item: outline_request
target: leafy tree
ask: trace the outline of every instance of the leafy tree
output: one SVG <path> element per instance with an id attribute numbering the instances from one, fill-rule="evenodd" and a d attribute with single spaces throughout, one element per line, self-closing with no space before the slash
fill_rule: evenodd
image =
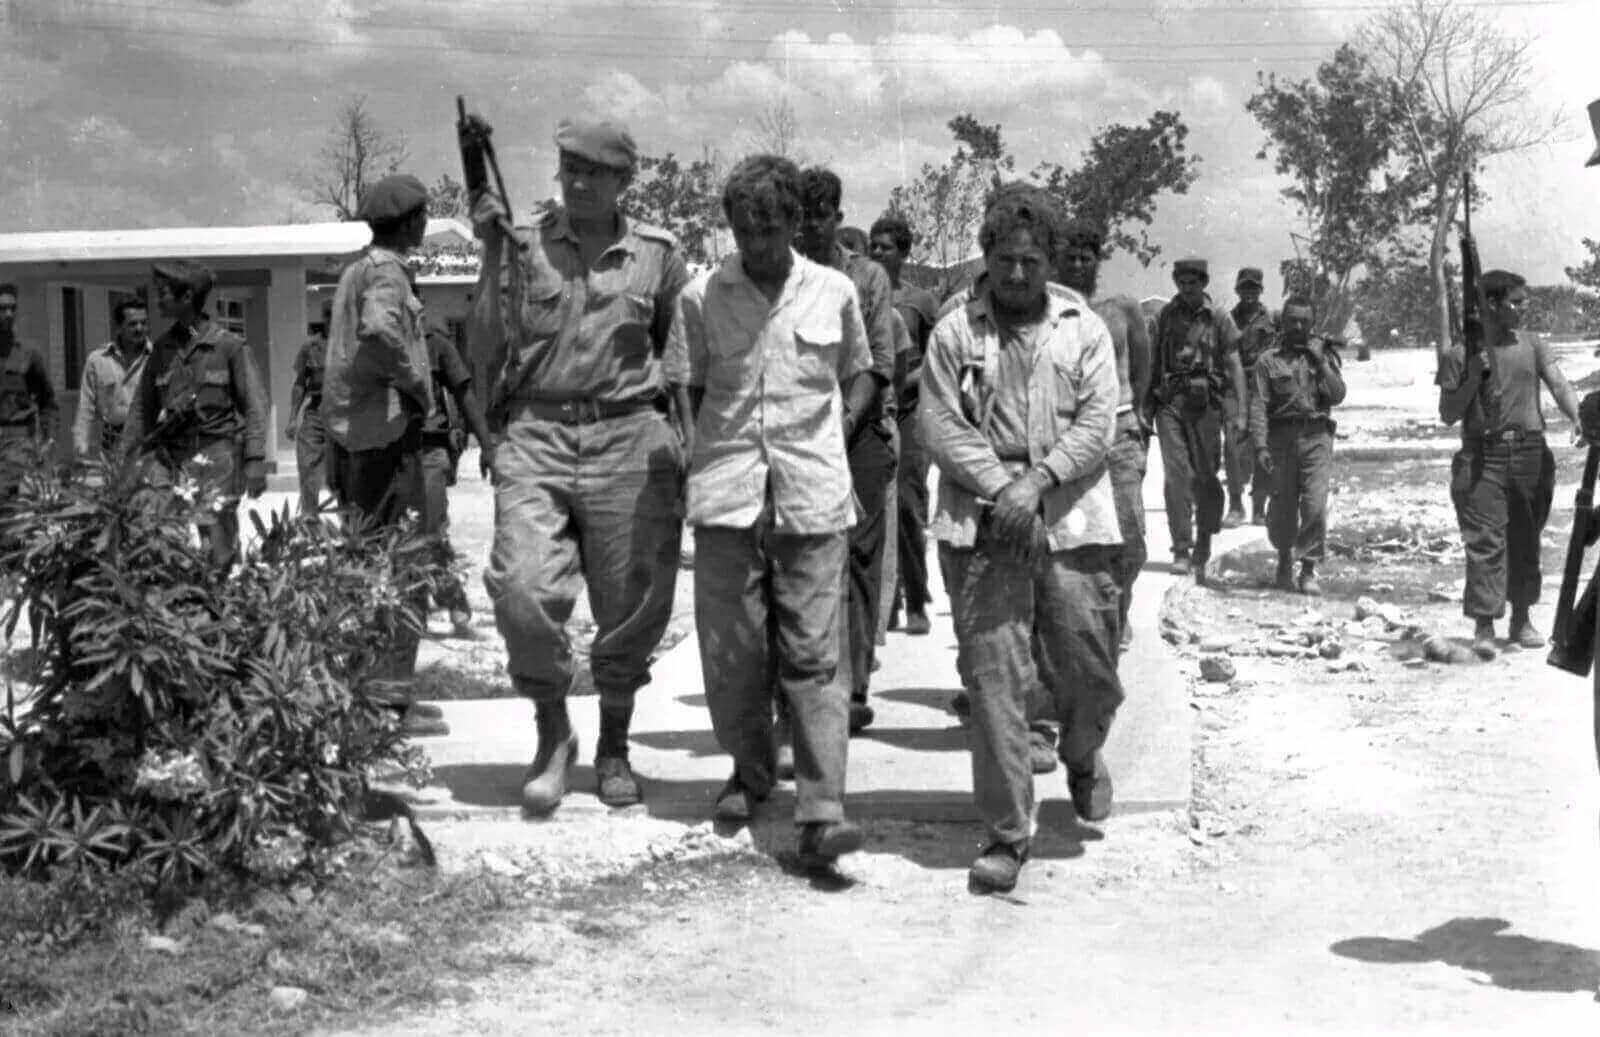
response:
<path id="1" fill-rule="evenodd" d="M 986 199 L 1000 180 L 1002 172 L 1011 172 L 1015 161 L 1005 152 L 999 124 L 983 125 L 968 113 L 960 113 L 947 124 L 956 139 L 956 150 L 949 160 L 938 167 L 926 162 L 912 184 L 894 187 L 889 199 L 889 210 L 904 217 L 915 235 L 911 255 L 914 261 L 948 269 L 973 253 Z"/>
<path id="2" fill-rule="evenodd" d="M 368 110 L 366 95 L 357 95 L 344 104 L 311 166 L 302 173 L 302 183 L 310 202 L 331 207 L 341 220 L 352 220 L 368 185 L 398 170 L 409 156 L 405 135 L 386 131 Z"/>
<path id="3" fill-rule="evenodd" d="M 1588 254 L 1584 262 L 1576 267 L 1565 267 L 1565 274 L 1576 285 L 1600 291 L 1600 242 L 1586 237 L 1583 241 L 1583 245 Z"/>
<path id="4" fill-rule="evenodd" d="M 1358 267 L 1378 261 L 1380 252 L 1415 215 L 1427 185 L 1414 169 L 1406 169 L 1400 155 L 1407 103 L 1402 94 L 1419 86 L 1406 87 L 1376 73 L 1365 56 L 1347 43 L 1318 68 L 1315 78 L 1282 83 L 1273 75 L 1258 75 L 1260 89 L 1245 104 L 1268 136 L 1257 158 L 1273 160 L 1275 171 L 1291 180 L 1280 193 L 1299 209 L 1304 231 L 1292 239 L 1305 242 L 1305 252 L 1285 264 L 1285 283 L 1312 296 L 1325 329 L 1343 328 L 1352 309 L 1351 280 Z"/>
<path id="5" fill-rule="evenodd" d="M 728 230 L 721 203 L 722 173 L 716 155 L 708 149 L 703 157 L 685 164 L 670 152 L 660 158 L 645 156 L 640 159 L 638 175 L 630 186 L 622 204 L 629 213 L 673 232 L 689 261 L 704 264 L 719 261 L 723 251 L 723 236 Z"/>
<path id="6" fill-rule="evenodd" d="M 1600 297 L 1571 284 L 1528 286 L 1529 303 L 1524 315 L 1523 326 L 1526 330 L 1554 334 L 1590 334 L 1600 323 Z"/>
<path id="7" fill-rule="evenodd" d="M 1431 274 L 1425 254 L 1420 247 L 1397 247 L 1389 250 L 1369 264 L 1365 275 L 1353 292 L 1357 319 L 1369 345 L 1420 345 L 1426 343 L 1438 348 L 1428 286 L 1431 282 Z M 1447 276 L 1454 275 L 1454 263 L 1447 267 Z"/>
<path id="8" fill-rule="evenodd" d="M 436 218 L 467 218 L 470 214 L 465 186 L 447 173 L 441 175 L 428 189 L 428 216 Z"/>

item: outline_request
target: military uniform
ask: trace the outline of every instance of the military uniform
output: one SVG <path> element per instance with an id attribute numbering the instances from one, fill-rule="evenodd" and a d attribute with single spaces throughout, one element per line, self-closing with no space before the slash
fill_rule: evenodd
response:
<path id="1" fill-rule="evenodd" d="M 1273 483 L 1270 475 L 1258 466 L 1250 434 L 1236 436 L 1230 431 L 1229 440 L 1232 447 L 1227 463 L 1230 504 L 1241 504 L 1245 484 L 1250 486 L 1252 518 L 1259 524 L 1264 518 Z M 1259 303 L 1248 307 L 1242 301 L 1229 312 L 1240 333 L 1239 354 L 1248 396 L 1254 384 L 1253 369 L 1258 358 L 1275 343 L 1277 331 L 1270 311 Z M 1261 288 L 1260 270 L 1247 268 L 1240 272 L 1236 286 L 1252 283 Z M 1249 413 L 1254 401 L 1246 399 L 1243 403 L 1245 415 Z"/>
<path id="2" fill-rule="evenodd" d="M 0 449 L 4 449 L 6 466 L 14 470 L 0 475 L 0 485 L 12 493 L 21 480 L 21 466 L 33 463 L 22 444 L 46 442 L 53 438 L 58 414 L 55 396 L 44 360 L 39 351 L 13 339 L 0 344 Z"/>
<path id="3" fill-rule="evenodd" d="M 247 467 L 257 467 L 264 477 L 265 455 L 266 392 L 246 341 L 217 323 L 202 319 L 195 327 L 176 322 L 155 341 L 131 403 L 123 433 L 123 449 L 131 455 L 144 451 L 154 460 L 147 473 L 154 485 L 163 487 L 180 477 L 194 481 L 217 498 L 217 508 L 204 510 L 197 522 L 210 545 L 213 561 L 221 572 L 229 569 L 240 551 L 237 507 L 245 487 Z"/>
<path id="4" fill-rule="evenodd" d="M 1280 337 L 1274 346 L 1255 360 L 1250 398 L 1250 435 L 1257 458 L 1266 453 L 1271 459 L 1272 497 L 1268 512 L 1269 538 L 1282 560 L 1299 561 L 1306 572 L 1324 559 L 1328 492 L 1331 478 L 1334 425 L 1330 409 L 1342 403 L 1346 393 L 1338 354 L 1327 341 L 1314 335 L 1305 347 L 1291 346 Z"/>
<path id="5" fill-rule="evenodd" d="M 308 339 L 297 352 L 293 369 L 293 391 L 302 401 L 296 418 L 295 447 L 301 511 L 310 513 L 318 508 L 321 491 L 327 484 L 327 434 L 322 412 L 323 390 L 328 340 L 324 333 Z"/>
<path id="6" fill-rule="evenodd" d="M 1228 382 L 1227 363 L 1236 357 L 1240 335 L 1230 315 L 1207 300 L 1194 309 L 1175 296 L 1162 310 L 1157 320 L 1151 391 L 1155 405 L 1155 424 L 1163 459 L 1166 511 L 1174 556 L 1186 556 L 1194 546 L 1197 532 L 1204 544 L 1221 528 L 1226 495 L 1217 474 L 1221 463 L 1224 387 Z M 1196 556 L 1195 562 L 1202 565 L 1206 559 Z"/>

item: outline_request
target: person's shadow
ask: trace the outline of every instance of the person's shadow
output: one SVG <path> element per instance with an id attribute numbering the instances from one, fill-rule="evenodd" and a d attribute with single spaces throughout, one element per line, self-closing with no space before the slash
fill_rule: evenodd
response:
<path id="1" fill-rule="evenodd" d="M 1496 918 L 1456 918 L 1407 939 L 1370 936 L 1337 941 L 1329 948 L 1336 954 L 1359 961 L 1390 964 L 1439 962 L 1487 976 L 1487 982 L 1505 989 L 1533 992 L 1582 992 L 1600 995 L 1600 953 L 1579 946 L 1506 933 L 1512 923 Z"/>

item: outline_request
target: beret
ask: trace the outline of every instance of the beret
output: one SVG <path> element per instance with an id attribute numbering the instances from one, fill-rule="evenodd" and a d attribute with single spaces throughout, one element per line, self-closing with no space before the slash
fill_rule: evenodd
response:
<path id="1" fill-rule="evenodd" d="M 214 283 L 214 276 L 208 267 L 186 260 L 169 260 L 155 263 L 151 267 L 155 278 L 177 285 L 182 285 L 195 292 L 208 294 Z"/>
<path id="2" fill-rule="evenodd" d="M 600 120 L 564 120 L 557 125 L 554 141 L 559 150 L 571 153 L 595 163 L 625 172 L 633 172 L 637 161 L 638 150 L 633 138 L 626 128 L 616 123 Z"/>
<path id="3" fill-rule="evenodd" d="M 356 216 L 359 220 L 382 223 L 400 220 L 425 207 L 428 199 L 426 187 L 414 176 L 407 174 L 395 174 L 385 177 L 369 187 L 361 199 Z"/>
<path id="4" fill-rule="evenodd" d="M 1192 258 L 1179 259 L 1174 263 L 1173 272 L 1174 279 L 1186 274 L 1197 274 L 1203 278 L 1209 280 L 1208 266 L 1205 258 Z"/>
<path id="5" fill-rule="evenodd" d="M 1247 285 L 1253 285 L 1259 288 L 1264 286 L 1262 270 L 1258 268 L 1245 267 L 1239 270 L 1236 280 L 1236 287 Z"/>

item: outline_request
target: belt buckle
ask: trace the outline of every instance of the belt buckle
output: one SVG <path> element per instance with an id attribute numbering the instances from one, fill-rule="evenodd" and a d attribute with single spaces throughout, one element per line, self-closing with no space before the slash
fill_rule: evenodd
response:
<path id="1" fill-rule="evenodd" d="M 562 408 L 569 421 L 575 424 L 585 424 L 597 422 L 600 418 L 598 401 L 580 398 L 563 401 Z"/>

